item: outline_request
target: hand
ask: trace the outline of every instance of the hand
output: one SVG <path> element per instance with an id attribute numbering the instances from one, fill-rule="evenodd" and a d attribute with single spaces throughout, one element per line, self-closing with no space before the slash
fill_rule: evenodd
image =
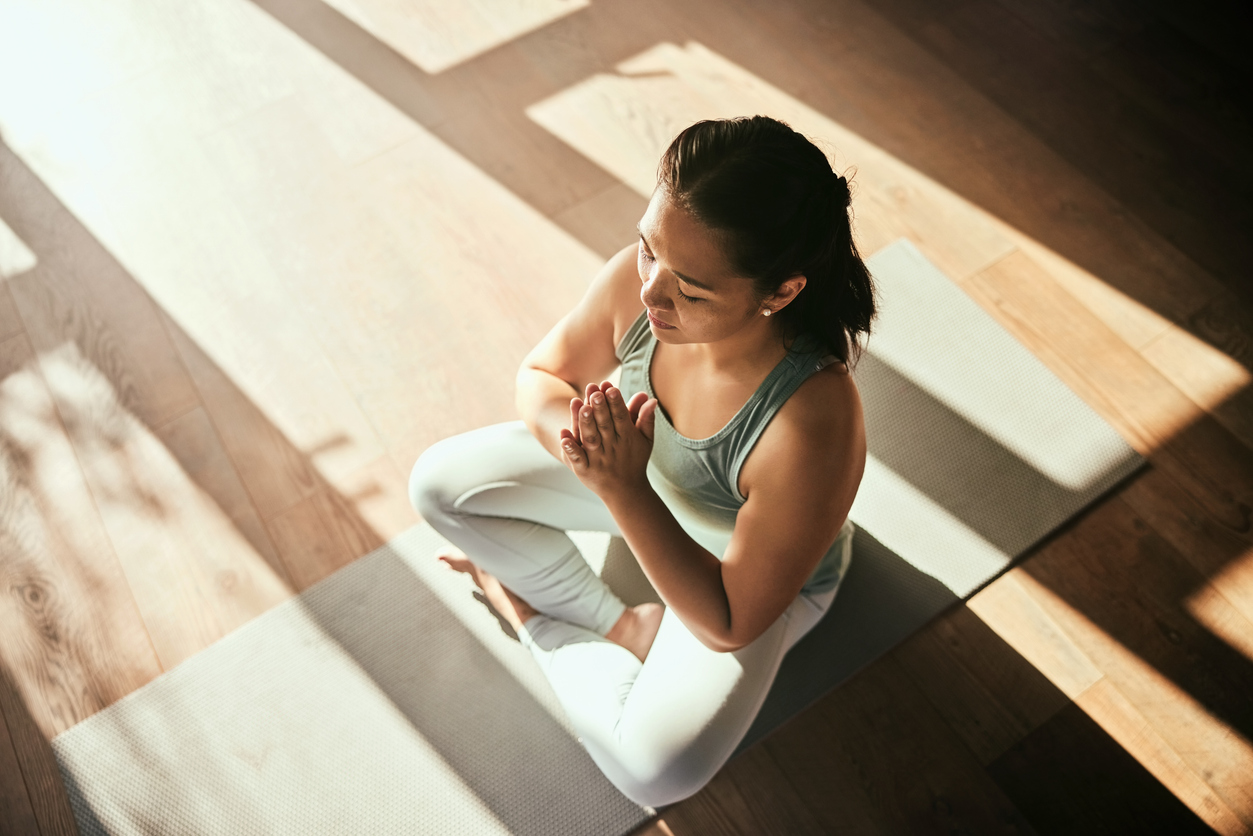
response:
<path id="1" fill-rule="evenodd" d="M 586 384 L 585 399 L 576 397 L 572 399 L 570 404 L 571 420 L 570 432 L 576 442 L 581 444 L 580 419 L 581 411 L 585 405 L 591 405 L 591 396 L 598 391 L 604 394 L 612 387 L 608 380 L 600 384 L 592 383 Z M 639 412 L 643 405 L 648 399 L 646 393 L 640 392 L 635 394 L 628 404 L 628 410 L 633 423 L 638 421 Z"/>
<path id="2" fill-rule="evenodd" d="M 587 402 L 575 397 L 571 403 L 572 429 L 561 431 L 560 441 L 565 463 L 585 485 L 604 499 L 618 491 L 639 489 L 647 485 L 646 468 L 653 444 L 656 401 L 639 392 L 627 404 L 620 390 L 606 382 L 588 385 Z"/>

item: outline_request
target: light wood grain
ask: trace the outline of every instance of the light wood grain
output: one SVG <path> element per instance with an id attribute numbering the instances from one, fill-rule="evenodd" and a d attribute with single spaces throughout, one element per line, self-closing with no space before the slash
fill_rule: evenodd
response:
<path id="1" fill-rule="evenodd" d="M 5 543 L 3 610 L 5 662 L 15 685 L 40 730 L 48 739 L 153 678 L 159 669 L 127 583 L 78 465 L 75 453 L 25 337 L 19 336 L 0 344 L 0 424 L 3 428 L 5 518 L 3 532 Z"/>
<path id="2" fill-rule="evenodd" d="M 382 545 L 382 541 L 353 511 L 337 493 L 328 488 L 321 488 L 295 506 L 267 520 L 267 527 L 298 591 L 305 589 L 357 558 Z"/>
<path id="3" fill-rule="evenodd" d="M 161 671 L 133 599 L 32 350 L 24 335 L 0 342 L 0 496 L 4 499 L 0 516 L 0 586 L 6 593 L 0 600 L 0 704 L 41 833 L 75 833 L 73 822 L 48 741 L 54 736 L 152 679 Z"/>

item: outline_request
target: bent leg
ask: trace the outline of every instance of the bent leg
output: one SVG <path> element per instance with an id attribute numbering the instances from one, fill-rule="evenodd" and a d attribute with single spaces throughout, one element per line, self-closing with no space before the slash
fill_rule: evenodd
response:
<path id="1" fill-rule="evenodd" d="M 596 575 L 565 531 L 570 530 L 597 530 L 622 535 L 604 503 L 544 449 L 520 420 L 484 427 L 440 441 L 424 452 L 415 464 L 409 481 L 410 501 L 431 527 L 464 551 L 476 563 L 537 610 L 603 635 L 615 624 L 626 607 Z"/>
<path id="2" fill-rule="evenodd" d="M 679 801 L 701 789 L 729 759 L 760 710 L 786 651 L 820 620 L 833 601 L 837 589 L 818 596 L 800 596 L 760 638 L 736 652 L 718 653 L 701 644 L 669 609 L 645 662 L 641 664 L 631 653 L 586 630 L 539 616 L 528 620 L 520 634 L 556 692 L 588 752 L 612 783 L 636 803 L 654 807 Z"/>

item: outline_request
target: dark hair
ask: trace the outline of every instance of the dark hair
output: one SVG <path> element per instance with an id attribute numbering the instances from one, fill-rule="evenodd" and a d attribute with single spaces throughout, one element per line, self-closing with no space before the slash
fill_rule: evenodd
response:
<path id="1" fill-rule="evenodd" d="M 874 284 L 851 236 L 851 196 L 846 178 L 836 175 L 822 150 L 783 122 L 762 116 L 696 122 L 677 135 L 661 158 L 658 180 L 670 200 L 721 236 L 731 266 L 738 274 L 753 280 L 755 292 L 761 300 L 775 292 L 784 280 L 801 273 L 808 279 L 802 291 L 778 313 L 785 330 L 812 333 L 845 364 L 862 353 L 857 335 L 868 332 L 876 311 Z"/>

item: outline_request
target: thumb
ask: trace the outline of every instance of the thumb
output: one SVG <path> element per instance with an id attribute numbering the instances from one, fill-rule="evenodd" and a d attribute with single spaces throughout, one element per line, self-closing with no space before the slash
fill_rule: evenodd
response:
<path id="1" fill-rule="evenodd" d="M 585 453 L 580 443 L 575 439 L 570 436 L 569 431 L 563 430 L 560 445 L 564 454 L 569 467 L 577 473 L 581 469 L 586 467 L 586 462 Z"/>
<path id="2" fill-rule="evenodd" d="M 637 427 L 650 443 L 653 441 L 655 432 L 655 418 L 658 401 L 654 398 L 650 398 L 640 409 L 639 416 L 636 423 Z"/>

